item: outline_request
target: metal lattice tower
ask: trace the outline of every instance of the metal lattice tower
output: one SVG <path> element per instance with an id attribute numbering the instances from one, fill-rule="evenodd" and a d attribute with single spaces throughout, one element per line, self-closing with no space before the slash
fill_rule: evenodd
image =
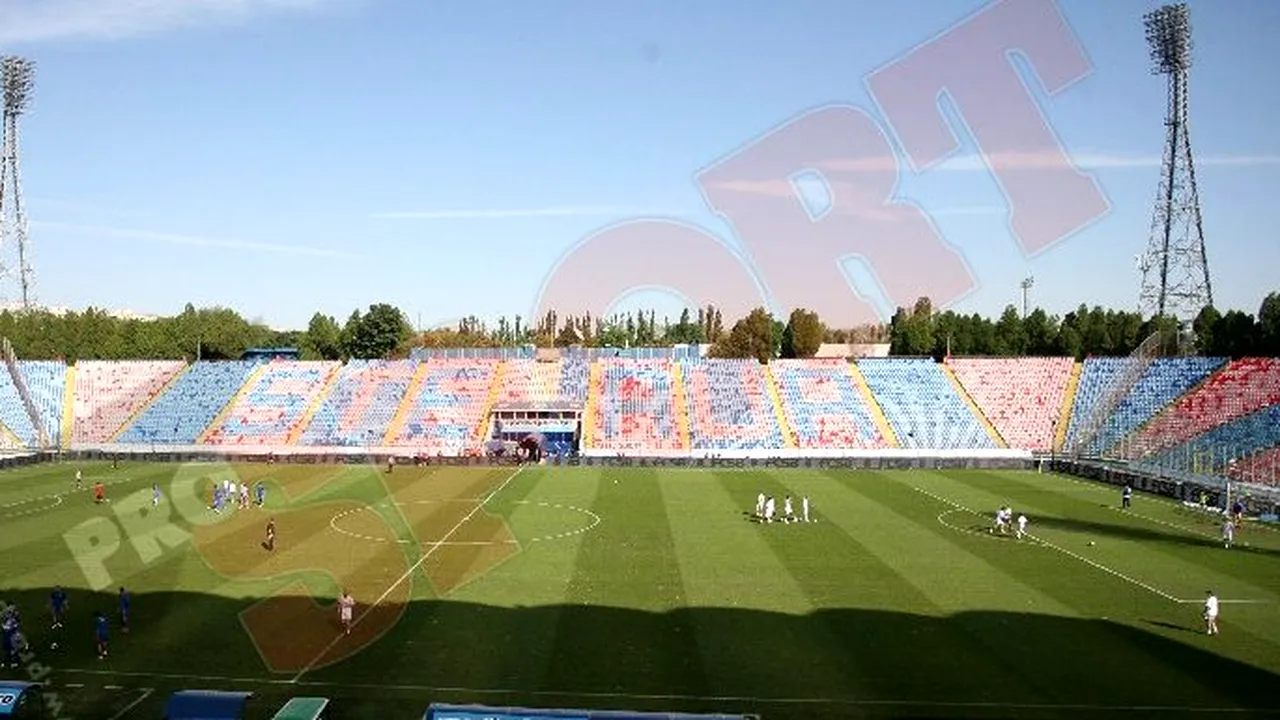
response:
<path id="1" fill-rule="evenodd" d="M 1145 314 L 1169 316 L 1187 324 L 1213 300 L 1189 130 L 1188 77 L 1192 61 L 1192 43 L 1189 11 L 1185 3 L 1162 7 L 1144 16 L 1145 32 L 1153 64 L 1151 73 L 1167 77 L 1166 141 L 1160 183 L 1155 203 L 1147 252 L 1138 261 L 1143 275 L 1140 304 Z"/>
<path id="2" fill-rule="evenodd" d="M 19 151 L 19 120 L 26 110 L 34 87 L 35 67 L 33 62 L 17 56 L 0 57 L 0 89 L 3 95 L 3 153 L 0 157 L 0 298 L 4 293 L 4 284 L 11 278 L 17 279 L 22 307 L 28 309 L 34 306 L 34 273 L 31 262 L 27 219 L 22 194 Z M 16 246 L 16 267 L 10 265 L 6 259 L 10 244 Z"/>

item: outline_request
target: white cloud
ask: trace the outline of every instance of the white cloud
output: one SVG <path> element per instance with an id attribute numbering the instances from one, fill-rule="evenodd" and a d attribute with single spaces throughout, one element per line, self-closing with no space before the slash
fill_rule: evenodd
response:
<path id="1" fill-rule="evenodd" d="M 356 256 L 350 253 L 335 250 L 305 246 L 211 238 L 179 234 L 165 233 L 136 229 L 108 227 L 51 221 L 32 221 L 30 225 L 75 234 L 131 240 L 148 241 L 187 246 L 231 249 L 334 258 L 351 258 Z"/>
<path id="2" fill-rule="evenodd" d="M 344 0 L 0 0 L 0 45 L 25 44 L 77 38 L 116 39 L 141 35 L 168 29 L 213 24 L 242 22 L 252 16 L 278 12 L 304 11 L 333 5 Z"/>
<path id="3" fill-rule="evenodd" d="M 607 216 L 629 214 L 637 214 L 634 210 L 623 208 L 603 206 L 569 206 L 567 207 L 552 207 L 536 209 L 499 209 L 453 210 L 386 212 L 372 214 L 375 219 L 409 219 L 432 220 L 484 219 L 551 217 L 572 217 Z"/>

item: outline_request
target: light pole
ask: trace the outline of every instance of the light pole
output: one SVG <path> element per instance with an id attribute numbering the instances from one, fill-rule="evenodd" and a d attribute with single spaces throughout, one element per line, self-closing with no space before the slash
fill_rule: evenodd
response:
<path id="1" fill-rule="evenodd" d="M 1020 284 L 1022 295 L 1022 316 L 1025 320 L 1028 314 L 1028 298 L 1030 289 L 1034 286 L 1034 276 L 1029 276 L 1022 280 Z"/>

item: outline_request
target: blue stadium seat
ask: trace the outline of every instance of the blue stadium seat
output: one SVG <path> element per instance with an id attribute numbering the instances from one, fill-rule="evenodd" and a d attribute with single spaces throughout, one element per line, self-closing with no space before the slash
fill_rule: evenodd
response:
<path id="1" fill-rule="evenodd" d="M 195 444 L 202 433 L 239 390 L 259 363 L 248 361 L 202 361 L 196 363 L 122 433 L 117 442 L 124 444 Z"/>
<path id="2" fill-rule="evenodd" d="M 951 381 L 937 363 L 928 358 L 873 358 L 858 360 L 858 365 L 897 436 L 900 445 L 905 448 L 944 450 L 971 449 L 996 449 L 995 443 L 969 406 L 957 393 Z"/>

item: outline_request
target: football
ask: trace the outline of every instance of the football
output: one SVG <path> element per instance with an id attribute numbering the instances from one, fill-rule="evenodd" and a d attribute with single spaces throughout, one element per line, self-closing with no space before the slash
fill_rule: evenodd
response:
<path id="1" fill-rule="evenodd" d="M 57 650 L 58 646 L 58 642 L 52 642 L 50 646 L 51 651 L 52 650 Z"/>

